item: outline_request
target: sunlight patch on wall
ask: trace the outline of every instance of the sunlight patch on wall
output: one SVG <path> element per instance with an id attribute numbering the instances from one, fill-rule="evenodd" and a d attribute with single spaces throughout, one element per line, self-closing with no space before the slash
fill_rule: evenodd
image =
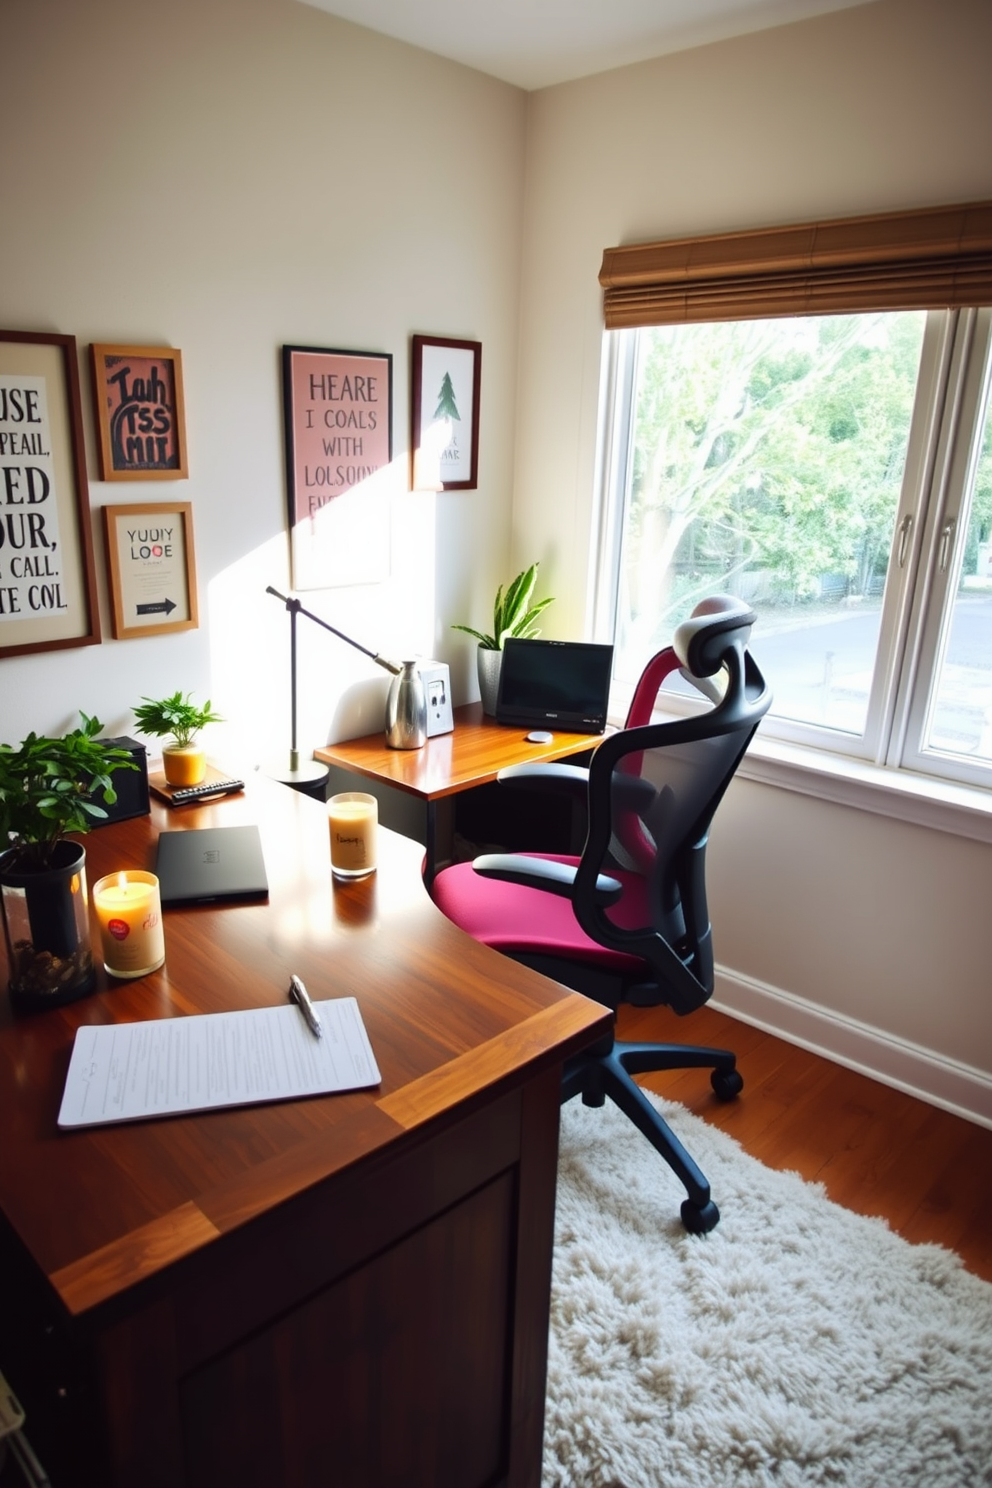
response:
<path id="1" fill-rule="evenodd" d="M 400 659 L 431 659 L 434 628 L 436 545 L 436 494 L 405 490 L 409 458 L 405 452 L 391 463 L 388 482 L 367 508 L 368 524 L 363 523 L 359 491 L 338 524 L 330 513 L 323 524 L 335 550 L 326 588 L 310 588 L 300 595 L 304 607 L 369 650 Z M 227 769 L 242 771 L 285 769 L 291 737 L 290 618 L 283 605 L 265 592 L 268 585 L 292 595 L 288 531 L 280 531 L 216 575 L 207 586 L 213 703 L 226 721 L 215 730 L 216 747 Z M 389 676 L 369 658 L 304 616 L 297 617 L 297 740 L 302 759 L 322 744 L 373 732 L 382 726 Z M 385 543 L 386 560 L 382 579 L 362 582 L 364 541 Z"/>

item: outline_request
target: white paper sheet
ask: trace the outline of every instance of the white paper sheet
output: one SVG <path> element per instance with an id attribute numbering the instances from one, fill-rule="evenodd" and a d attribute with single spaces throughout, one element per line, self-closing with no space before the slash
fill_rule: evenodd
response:
<path id="1" fill-rule="evenodd" d="M 380 1083 L 380 1075 L 355 998 L 340 998 L 315 1003 L 324 1032 L 316 1038 L 295 1005 L 100 1026 L 82 1026 L 77 1031 L 58 1120 L 60 1129 L 282 1100 L 366 1087 Z"/>

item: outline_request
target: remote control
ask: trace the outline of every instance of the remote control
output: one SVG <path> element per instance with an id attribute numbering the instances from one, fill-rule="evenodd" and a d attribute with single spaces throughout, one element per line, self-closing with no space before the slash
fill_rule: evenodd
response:
<path id="1" fill-rule="evenodd" d="M 170 799 L 173 804 L 180 804 L 211 796 L 232 793 L 244 789 L 244 780 L 231 778 L 172 790 L 170 794 Z"/>

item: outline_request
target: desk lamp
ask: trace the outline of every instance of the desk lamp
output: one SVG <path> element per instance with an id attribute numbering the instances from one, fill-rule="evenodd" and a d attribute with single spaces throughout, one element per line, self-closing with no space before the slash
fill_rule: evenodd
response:
<path id="1" fill-rule="evenodd" d="M 290 615 L 291 629 L 291 727 L 290 772 L 296 774 L 300 771 L 299 753 L 297 745 L 297 697 L 296 620 L 302 614 L 363 653 L 392 674 L 385 708 L 385 741 L 388 747 L 396 749 L 416 749 L 424 746 L 427 736 L 427 709 L 424 685 L 415 661 L 395 662 L 373 652 L 303 607 L 297 598 L 284 596 L 271 585 L 265 591 L 283 602 Z"/>

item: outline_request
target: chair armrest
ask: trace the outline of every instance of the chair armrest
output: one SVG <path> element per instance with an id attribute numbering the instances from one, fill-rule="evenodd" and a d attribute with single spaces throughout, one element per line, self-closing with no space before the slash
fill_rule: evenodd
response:
<path id="1" fill-rule="evenodd" d="M 518 854 L 485 854 L 473 860 L 473 869 L 482 876 L 509 882 L 571 898 L 576 874 L 575 866 L 553 860 Z M 595 892 L 597 903 L 606 907 L 616 902 L 623 892 L 621 883 L 605 874 L 598 874 Z"/>
<path id="2" fill-rule="evenodd" d="M 543 763 L 535 762 L 505 767 L 498 772 L 496 779 L 499 784 L 548 793 L 563 794 L 585 802 L 588 788 L 588 768 L 558 763 Z"/>

